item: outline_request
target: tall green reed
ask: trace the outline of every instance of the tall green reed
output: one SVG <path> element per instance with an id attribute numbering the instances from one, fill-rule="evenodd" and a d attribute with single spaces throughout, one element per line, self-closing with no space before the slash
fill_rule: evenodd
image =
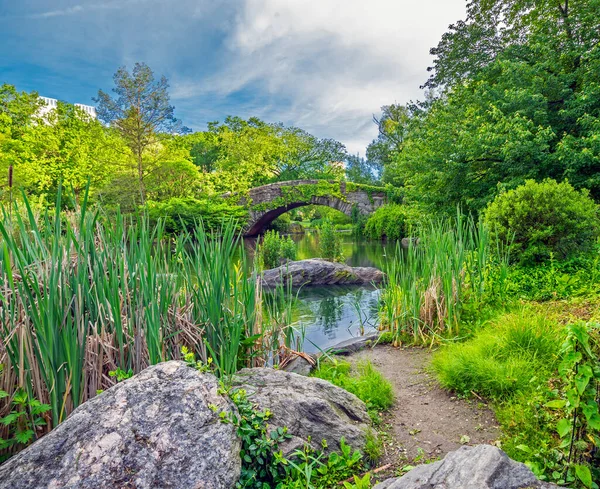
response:
<path id="1" fill-rule="evenodd" d="M 70 211 L 60 211 L 63 204 L 60 191 L 54 212 L 36 215 L 25 197 L 22 206 L 15 206 L 11 217 L 6 211 L 0 219 L 0 365 L 0 389 L 12 394 L 19 388 L 25 389 L 29 395 L 51 406 L 49 428 L 59 423 L 78 405 L 115 383 L 109 372 L 117 369 L 138 372 L 152 363 L 181 358 L 182 345 L 197 353 L 204 362 L 212 358 L 218 375 L 230 375 L 240 367 L 258 365 L 277 360 L 272 354 L 283 346 L 292 347 L 292 336 L 284 322 L 262 313 L 265 306 L 259 280 L 255 272 L 250 272 L 233 222 L 225 222 L 220 234 L 207 234 L 200 223 L 193 234 L 183 233 L 175 237 L 167 236 L 161 223 L 151 226 L 146 216 L 103 215 L 101 211 L 90 209 L 85 197 L 79 206 L 73 201 Z M 9 398 L 0 402 L 0 417 L 8 405 Z"/>
<path id="2" fill-rule="evenodd" d="M 505 278 L 508 265 L 508 256 L 501 247 L 491 247 L 488 230 L 482 225 L 458 212 L 456 218 L 435 221 L 421 228 L 417 241 L 411 241 L 407 249 L 403 249 L 398 242 L 395 256 L 386 265 L 386 280 L 382 294 L 382 325 L 392 331 L 396 345 L 404 339 L 423 343 L 434 341 L 443 336 L 457 335 L 461 314 L 466 301 L 480 302 L 491 293 L 490 278 L 492 271 L 497 274 L 495 293 L 500 294 L 504 288 L 500 283 Z"/>

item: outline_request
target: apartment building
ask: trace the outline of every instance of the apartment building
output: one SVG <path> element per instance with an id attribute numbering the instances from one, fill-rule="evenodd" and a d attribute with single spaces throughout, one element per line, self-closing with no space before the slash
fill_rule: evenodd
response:
<path id="1" fill-rule="evenodd" d="M 58 104 L 58 100 L 56 99 L 40 96 L 39 98 L 43 101 L 43 105 L 40 108 L 38 114 L 41 118 L 56 108 Z M 84 111 L 93 118 L 97 118 L 96 108 L 93 106 L 86 105 L 78 103 L 73 104 L 78 107 Z"/>

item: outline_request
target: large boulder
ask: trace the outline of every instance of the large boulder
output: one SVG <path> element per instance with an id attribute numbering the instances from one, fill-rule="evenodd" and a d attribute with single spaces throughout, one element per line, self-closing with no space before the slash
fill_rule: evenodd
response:
<path id="1" fill-rule="evenodd" d="M 229 399 L 218 394 L 219 384 L 212 374 L 201 373 L 182 362 L 171 361 L 148 368 L 130 379 L 118 384 L 77 408 L 66 420 L 47 435 L 0 466 L 0 489 L 29 489 L 33 488 L 62 489 L 134 488 L 139 489 L 174 488 L 201 488 L 206 489 L 233 488 L 239 479 L 241 467 L 240 444 L 233 425 L 220 422 L 217 411 L 234 412 L 235 408 Z"/>
<path id="2" fill-rule="evenodd" d="M 310 439 L 313 447 L 320 450 L 322 439 L 327 441 L 327 451 L 339 451 L 341 437 L 354 449 L 364 449 L 366 433 L 371 422 L 364 403 L 354 395 L 322 379 L 307 377 L 294 373 L 265 368 L 242 369 L 233 379 L 233 388 L 243 388 L 252 402 L 261 410 L 269 410 L 273 414 L 268 423 L 273 427 L 287 427 L 292 438 L 280 446 L 284 454 L 288 455 L 296 449 L 301 447 Z"/>
<path id="3" fill-rule="evenodd" d="M 433 463 L 416 467 L 402 477 L 387 480 L 376 485 L 374 489 L 526 489 L 548 489 L 558 487 L 554 485 L 539 481 L 526 465 L 512 460 L 501 450 L 491 445 L 479 445 L 471 447 L 464 446 L 453 452 L 448 453 L 443 460 Z"/>
<path id="4" fill-rule="evenodd" d="M 307 285 L 355 285 L 379 283 L 383 280 L 383 274 L 381 270 L 371 267 L 351 267 L 345 264 L 327 261 L 319 258 L 288 262 L 279 267 L 264 271 L 262 275 L 262 280 L 265 287 L 272 288 L 290 281 L 293 287 L 299 287 Z"/>

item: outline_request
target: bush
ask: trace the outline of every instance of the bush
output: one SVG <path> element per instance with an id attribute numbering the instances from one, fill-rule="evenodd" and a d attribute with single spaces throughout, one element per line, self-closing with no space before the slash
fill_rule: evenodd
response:
<path id="1" fill-rule="evenodd" d="M 588 252 L 593 249 L 600 232 L 600 223 L 598 215 L 598 207 L 588 195 L 587 191 L 577 191 L 567 182 L 558 183 L 550 178 L 540 183 L 530 180 L 520 187 L 501 194 L 489 204 L 484 213 L 484 220 L 495 240 L 506 243 L 512 242 L 512 251 L 522 264 L 544 261 L 553 256 L 561 260 L 579 253 Z"/>
<path id="2" fill-rule="evenodd" d="M 201 200 L 190 198 L 172 198 L 164 202 L 148 201 L 146 207 L 150 220 L 155 222 L 160 219 L 164 220 L 166 232 L 177 233 L 184 231 L 192 231 L 201 221 L 207 230 L 217 230 L 221 228 L 224 221 L 235 220 L 237 231 L 241 231 L 245 224 L 248 216 L 247 211 L 241 206 L 231 204 L 225 201 Z"/>
<path id="3" fill-rule="evenodd" d="M 258 249 L 258 253 L 264 269 L 269 269 L 277 267 L 281 264 L 281 261 L 287 259 L 294 260 L 296 256 L 296 245 L 290 237 L 285 238 L 281 236 L 275 231 L 267 231 L 264 236 L 261 244 Z"/>
<path id="4" fill-rule="evenodd" d="M 341 241 L 332 224 L 329 220 L 325 220 L 321 226 L 319 232 L 319 246 L 321 257 L 326 260 L 331 261 L 343 261 L 343 255 L 341 247 Z"/>
<path id="5" fill-rule="evenodd" d="M 413 229 L 415 230 L 422 225 L 427 223 L 421 210 L 414 206 L 391 203 L 378 208 L 366 221 L 364 225 L 363 235 L 372 239 L 378 239 L 399 240 L 409 235 Z"/>
<path id="6" fill-rule="evenodd" d="M 268 226 L 268 230 L 274 230 L 280 233 L 284 233 L 288 232 L 291 224 L 291 217 L 288 213 L 284 213 L 272 221 Z"/>
<path id="7" fill-rule="evenodd" d="M 387 204 L 376 210 L 367 220 L 364 227 L 364 235 L 373 239 L 381 239 L 386 238 L 392 240 L 399 240 L 406 236 L 405 221 L 405 215 L 402 206 L 397 204 Z"/>

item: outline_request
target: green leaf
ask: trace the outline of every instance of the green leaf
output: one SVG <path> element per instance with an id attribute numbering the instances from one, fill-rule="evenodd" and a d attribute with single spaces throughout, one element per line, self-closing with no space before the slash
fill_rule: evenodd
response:
<path id="1" fill-rule="evenodd" d="M 547 402 L 544 406 L 549 408 L 556 409 L 564 408 L 566 405 L 566 401 L 561 399 L 557 400 L 555 400 Z"/>
<path id="2" fill-rule="evenodd" d="M 588 418 L 587 420 L 589 427 L 595 430 L 600 430 L 600 414 L 596 413 Z"/>
<path id="3" fill-rule="evenodd" d="M 592 487 L 592 476 L 589 467 L 582 465 L 575 465 L 575 471 L 577 476 L 582 483 L 583 483 L 585 487 L 590 488 Z"/>
<path id="4" fill-rule="evenodd" d="M 557 431 L 560 437 L 564 437 L 571 432 L 571 420 L 569 419 L 564 418 L 560 420 L 559 420 L 557 424 Z"/>
<path id="5" fill-rule="evenodd" d="M 15 434 L 15 438 L 18 442 L 22 444 L 26 444 L 33 439 L 34 434 L 33 430 L 23 430 L 25 431 L 18 432 Z"/>

